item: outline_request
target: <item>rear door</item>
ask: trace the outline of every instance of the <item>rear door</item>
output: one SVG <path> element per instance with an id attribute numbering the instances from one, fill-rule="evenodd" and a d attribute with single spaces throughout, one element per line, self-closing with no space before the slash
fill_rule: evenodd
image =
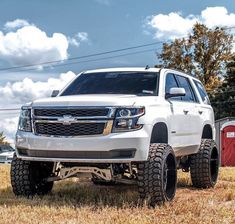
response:
<path id="1" fill-rule="evenodd" d="M 202 135 L 202 129 L 205 124 L 210 124 L 214 129 L 214 113 L 210 103 L 210 101 L 205 89 L 204 88 L 201 82 L 197 80 L 193 79 L 193 82 L 195 86 L 198 91 L 200 99 L 201 99 L 201 103 L 199 104 L 197 104 L 197 108 L 196 110 L 199 115 L 201 124 L 201 129 L 200 138 Z M 213 137 L 215 137 L 214 135 Z"/>

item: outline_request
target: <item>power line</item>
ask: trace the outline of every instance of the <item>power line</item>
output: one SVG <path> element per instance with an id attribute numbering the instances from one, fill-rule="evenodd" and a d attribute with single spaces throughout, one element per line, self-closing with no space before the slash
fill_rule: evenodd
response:
<path id="1" fill-rule="evenodd" d="M 53 65 L 53 67 L 56 67 L 68 65 L 80 63 L 92 62 L 93 60 L 86 61 L 80 62 L 68 63 L 56 65 L 54 65 L 52 64 L 61 63 L 67 61 L 79 60 L 80 59 L 98 56 L 115 53 L 135 49 L 151 46 L 159 44 L 166 43 L 166 41 L 156 41 L 158 42 L 154 42 L 135 46 L 123 48 L 107 51 L 80 56 L 76 57 L 74 57 L 62 60 L 56 60 L 43 62 L 39 63 L 29 64 L 19 66 L 15 66 L 11 67 L 0 68 L 0 72 L 3 71 L 5 71 L 17 69 L 32 67 L 43 65 Z M 231 27 L 225 27 L 222 29 L 226 30 L 230 29 L 230 30 L 235 28 L 235 26 Z M 132 55 L 130 54 L 126 54 L 124 55 L 107 57 L 109 58 L 125 56 L 126 55 Z M 37 68 L 32 68 L 28 70 L 21 70 L 24 71 L 37 70 Z M 103 59 L 94 59 L 94 61 L 103 60 L 108 58 L 105 58 Z M 187 36 L 183 37 L 181 38 L 186 38 Z"/>
<path id="2" fill-rule="evenodd" d="M 31 67 L 36 66 L 51 64 L 58 63 L 62 62 L 75 60 L 92 57 L 99 56 L 107 54 L 115 53 L 123 51 L 131 50 L 135 49 L 140 48 L 151 46 L 159 44 L 164 43 L 164 41 L 157 41 L 159 42 L 154 42 L 140 45 L 132 46 L 134 47 L 129 47 L 118 49 L 107 51 L 102 52 L 98 53 L 91 54 L 75 57 L 70 58 L 62 60 L 58 60 L 50 61 L 39 63 L 24 65 L 20 66 L 16 66 L 10 67 L 0 68 L 0 71 L 4 71 L 16 69 Z"/>
<path id="3" fill-rule="evenodd" d="M 154 52 L 152 51 L 158 52 L 156 51 L 161 49 L 162 48 L 158 48 L 154 49 L 150 49 L 139 51 L 132 52 L 130 53 L 120 54 L 112 56 L 99 58 L 87 60 L 80 61 L 67 63 L 61 64 L 57 64 L 52 66 L 54 67 L 58 67 L 70 65 L 77 64 L 92 62 L 94 62 L 104 60 L 115 58 L 127 56 L 132 55 L 144 53 L 149 52 Z M 29 71 L 38 70 L 35 68 L 31 68 L 27 69 L 24 69 L 16 71 L 13 72 L 16 72 Z M 51 66 L 47 66 L 45 67 L 44 68 L 44 69 L 51 68 Z"/>

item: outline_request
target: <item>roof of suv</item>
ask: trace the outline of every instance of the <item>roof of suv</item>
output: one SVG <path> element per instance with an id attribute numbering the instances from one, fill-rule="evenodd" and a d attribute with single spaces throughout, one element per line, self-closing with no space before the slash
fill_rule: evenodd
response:
<path id="1" fill-rule="evenodd" d="M 153 68 L 137 67 L 122 67 L 118 68 L 108 68 L 100 69 L 90 70 L 83 72 L 86 74 L 92 73 L 107 72 L 124 72 L 122 71 L 131 72 L 159 72 L 160 70 L 160 68 Z"/>
<path id="2" fill-rule="evenodd" d="M 175 69 L 161 68 L 139 67 L 121 67 L 117 68 L 108 68 L 96 69 L 84 71 L 83 73 L 87 74 L 92 73 L 110 72 L 143 72 L 159 72 L 160 70 L 169 71 L 173 71 L 179 74 L 186 75 L 191 77 L 195 79 L 197 79 L 197 78 L 193 76 L 182 71 Z"/>

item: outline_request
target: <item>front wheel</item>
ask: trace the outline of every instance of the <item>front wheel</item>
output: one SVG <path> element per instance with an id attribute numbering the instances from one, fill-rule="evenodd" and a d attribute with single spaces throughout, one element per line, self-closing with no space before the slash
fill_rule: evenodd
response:
<path id="1" fill-rule="evenodd" d="M 11 165 L 11 183 L 13 190 L 14 194 L 18 196 L 32 196 L 36 194 L 41 195 L 47 194 L 48 193 L 52 190 L 53 186 L 53 182 L 47 182 L 44 180 L 52 174 L 53 167 L 53 163 L 47 162 L 27 161 L 19 159 L 15 154 L 14 156 Z"/>
<path id="2" fill-rule="evenodd" d="M 141 198 L 146 200 L 148 205 L 153 206 L 162 204 L 167 201 L 171 201 L 174 198 L 176 189 L 177 181 L 177 168 L 175 155 L 173 149 L 169 145 L 165 144 L 158 144 L 154 143 L 150 145 L 148 160 L 144 162 L 139 163 L 137 167 L 138 171 L 138 183 L 139 193 Z"/>
<path id="3" fill-rule="evenodd" d="M 209 139 L 202 139 L 200 148 L 198 153 L 191 156 L 190 159 L 190 172 L 193 186 L 199 188 L 209 188 L 214 187 L 217 181 L 219 169 L 219 152 L 215 142 L 213 140 Z"/>

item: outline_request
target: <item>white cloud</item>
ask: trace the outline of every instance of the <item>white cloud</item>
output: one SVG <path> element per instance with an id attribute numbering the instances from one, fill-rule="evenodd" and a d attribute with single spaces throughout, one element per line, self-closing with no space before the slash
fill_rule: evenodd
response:
<path id="1" fill-rule="evenodd" d="M 70 44 L 74 46 L 79 47 L 81 42 L 87 42 L 89 41 L 88 37 L 88 33 L 86 32 L 79 32 L 75 35 L 73 36 L 75 37 L 70 38 L 72 37 L 68 37 L 68 40 Z"/>
<path id="2" fill-rule="evenodd" d="M 69 44 L 74 46 L 79 47 L 80 46 L 80 42 L 74 37 L 72 37 L 74 38 L 68 37 Z"/>
<path id="3" fill-rule="evenodd" d="M 224 7 L 207 7 L 206 9 L 201 12 L 201 19 L 202 23 L 203 23 L 210 28 L 217 27 L 215 26 L 224 27 L 230 27 L 235 25 L 235 14 L 233 13 L 231 13 L 229 14 L 227 9 Z"/>
<path id="4" fill-rule="evenodd" d="M 111 0 L 95 0 L 96 2 L 101 4 L 104 5 L 110 5 Z"/>
<path id="5" fill-rule="evenodd" d="M 0 107 L 2 107 L 6 106 L 6 104 L 10 105 L 15 104 L 23 104 L 27 102 L 29 102 L 35 99 L 46 97 L 50 96 L 52 90 L 57 89 L 61 89 L 71 80 L 76 76 L 73 72 L 70 71 L 66 73 L 62 73 L 59 78 L 50 78 L 45 82 L 39 81 L 35 82 L 31 79 L 29 78 L 25 78 L 21 81 L 12 83 L 8 83 L 4 86 L 0 86 L 0 93 L 1 97 L 0 102 Z"/>
<path id="6" fill-rule="evenodd" d="M 154 38 L 159 39 L 173 39 L 181 37 L 186 36 L 191 32 L 193 26 L 196 22 L 204 24 L 210 28 L 218 27 L 228 27 L 235 26 L 235 13 L 229 13 L 225 7 L 208 7 L 202 11 L 200 15 L 190 15 L 183 17 L 181 13 L 177 12 L 172 12 L 168 14 L 160 14 L 149 17 L 148 16 L 146 25 L 154 30 Z"/>
<path id="7" fill-rule="evenodd" d="M 33 64 L 39 64 L 44 62 L 66 60 L 68 57 L 68 48 L 69 44 L 74 46 L 79 47 L 81 42 L 88 42 L 88 32 L 78 32 L 75 36 L 71 38 L 66 36 L 62 33 L 54 33 L 49 37 L 46 32 L 42 30 L 33 24 L 31 24 L 27 21 L 22 19 L 17 19 L 15 20 L 6 22 L 4 26 L 4 31 L 0 31 L 0 60 L 7 61 L 13 66 Z M 43 68 L 42 64 L 41 66 L 36 66 L 36 68 L 41 69 Z"/>
<path id="8" fill-rule="evenodd" d="M 150 20 L 148 21 L 148 25 L 149 25 L 156 30 L 155 37 L 156 38 L 161 39 L 159 38 L 173 39 L 177 37 L 181 37 L 186 35 L 191 29 L 193 25 L 197 22 L 197 19 L 191 16 L 184 18 L 179 14 L 181 13 L 175 13 L 173 12 L 167 15 L 159 14 L 155 16 L 152 16 Z"/>
<path id="9" fill-rule="evenodd" d="M 17 19 L 13 21 L 9 21 L 5 23 L 4 28 L 7 29 L 13 29 L 22 27 L 30 25 L 28 22 L 28 21 L 21 19 Z"/>
<path id="10" fill-rule="evenodd" d="M 60 74 L 59 78 L 50 78 L 44 82 L 39 81 L 35 82 L 27 77 L 20 82 L 8 83 L 4 86 L 0 86 L 0 93 L 1 97 L 0 102 L 0 108 L 8 107 L 12 108 L 26 103 L 40 98 L 49 97 L 53 89 L 61 89 L 76 76 L 73 72 L 69 71 L 70 72 Z M 3 131 L 7 138 L 12 144 L 16 130 L 18 119 L 18 115 L 17 118 L 15 113 L 11 114 L 10 113 L 6 114 L 2 112 L 0 114 L 1 119 L 0 126 L 0 132 Z"/>
<path id="11" fill-rule="evenodd" d="M 80 32 L 76 35 L 81 42 L 87 42 L 88 40 L 88 33 L 86 32 Z"/>
<path id="12" fill-rule="evenodd" d="M 14 142 L 14 138 L 17 128 L 18 121 L 18 117 L 12 117 L 14 118 L 9 118 L 1 119 L 0 125 L 0 129 L 1 133 L 3 130 L 4 136 L 6 136 L 6 140 L 11 144 L 15 143 Z"/>
<path id="13" fill-rule="evenodd" d="M 67 54 L 68 45 L 68 41 L 65 35 L 61 33 L 55 33 L 49 38 L 46 33 L 33 25 L 29 25 L 21 28 L 14 32 L 9 32 L 5 34 L 0 31 L 0 59 L 7 61 L 13 65 L 20 65 L 40 63 L 42 62 L 67 59 L 68 53 Z"/>

